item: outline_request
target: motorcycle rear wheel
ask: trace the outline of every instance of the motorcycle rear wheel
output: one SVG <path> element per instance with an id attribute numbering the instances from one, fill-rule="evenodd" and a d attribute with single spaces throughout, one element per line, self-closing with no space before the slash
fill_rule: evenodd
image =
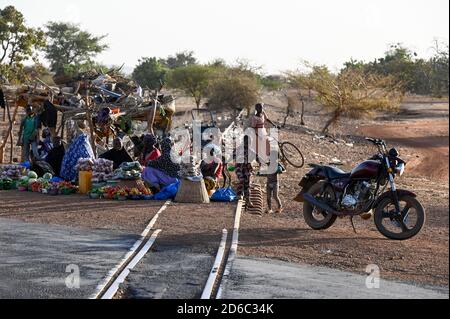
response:
<path id="1" fill-rule="evenodd" d="M 315 230 L 324 230 L 329 228 L 336 222 L 337 216 L 331 213 L 325 211 L 305 201 L 304 204 L 303 211 L 304 219 L 308 226 Z M 308 192 L 310 194 L 315 197 L 320 194 L 320 192 L 325 182 L 321 181 L 312 186 Z M 334 193 L 330 190 L 325 189 L 324 192 L 327 199 L 334 202 L 335 198 Z"/>
<path id="2" fill-rule="evenodd" d="M 374 215 L 374 222 L 379 232 L 387 238 L 395 240 L 407 240 L 417 235 L 421 230 L 425 222 L 426 217 L 425 214 L 425 210 L 417 199 L 409 195 L 399 196 L 400 208 L 402 211 L 402 218 L 400 220 L 396 220 L 393 216 L 394 208 L 393 209 L 394 204 L 392 198 L 386 198 L 380 202 L 380 204 L 376 207 Z M 413 221 L 413 225 L 409 228 L 411 219 Z M 411 214 L 410 209 L 414 210 L 415 214 Z"/>

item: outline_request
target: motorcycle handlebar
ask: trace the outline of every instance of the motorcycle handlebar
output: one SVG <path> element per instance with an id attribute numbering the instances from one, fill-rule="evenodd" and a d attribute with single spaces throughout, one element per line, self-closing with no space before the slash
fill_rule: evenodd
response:
<path id="1" fill-rule="evenodd" d="M 384 141 L 385 140 L 380 139 L 376 139 L 367 137 L 365 139 L 370 142 L 371 142 L 376 145 L 386 146 L 384 145 L 386 145 Z"/>

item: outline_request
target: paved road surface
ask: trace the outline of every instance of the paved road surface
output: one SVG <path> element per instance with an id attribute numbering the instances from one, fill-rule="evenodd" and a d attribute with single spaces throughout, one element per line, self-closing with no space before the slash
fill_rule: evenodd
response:
<path id="1" fill-rule="evenodd" d="M 32 299 L 49 298 L 87 298 L 94 292 L 96 287 L 107 274 L 123 257 L 136 240 L 136 236 L 112 231 L 88 230 L 65 227 L 26 223 L 0 218 L 0 242 L 2 246 L 0 250 L 0 298 L 28 298 Z M 78 265 L 80 274 L 80 289 L 69 289 L 66 285 L 66 279 L 71 273 L 66 271 L 66 267 L 70 265 Z"/>
<path id="2" fill-rule="evenodd" d="M 320 267 L 305 266 L 267 259 L 260 259 L 239 257 L 234 262 L 229 280 L 224 285 L 222 299 L 282 299 L 286 298 L 299 299 L 360 299 L 398 298 L 407 299 L 449 298 L 448 289 L 427 289 L 407 284 L 381 280 L 379 289 L 367 289 L 366 284 L 366 276 Z"/>

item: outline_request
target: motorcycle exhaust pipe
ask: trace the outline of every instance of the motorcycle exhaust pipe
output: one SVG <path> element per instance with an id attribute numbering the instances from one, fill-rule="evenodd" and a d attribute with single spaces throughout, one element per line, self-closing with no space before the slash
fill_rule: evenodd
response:
<path id="1" fill-rule="evenodd" d="M 314 198 L 311 194 L 307 193 L 305 193 L 304 195 L 303 193 L 304 200 L 311 204 L 324 210 L 335 215 L 341 216 L 343 214 L 336 211 L 328 205 L 325 203 L 321 202 Z"/>

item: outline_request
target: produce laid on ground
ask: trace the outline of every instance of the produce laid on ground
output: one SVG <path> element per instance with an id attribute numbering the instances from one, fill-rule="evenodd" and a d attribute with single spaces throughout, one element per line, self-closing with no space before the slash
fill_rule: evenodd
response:
<path id="1" fill-rule="evenodd" d="M 122 163 L 120 167 L 114 171 L 114 173 L 112 177 L 112 179 L 132 180 L 136 180 L 141 178 L 142 167 L 139 162 L 131 162 L 127 163 Z"/>
<path id="2" fill-rule="evenodd" d="M 89 195 L 91 199 L 96 199 L 100 198 L 109 199 L 119 200 L 123 201 L 128 199 L 135 200 L 148 200 L 152 199 L 152 194 L 150 190 L 145 187 L 133 188 L 124 187 L 118 186 L 105 186 L 103 187 L 94 188 Z"/>
<path id="3" fill-rule="evenodd" d="M 50 174 L 46 173 L 43 177 L 39 178 L 37 174 L 33 171 L 29 171 L 26 176 L 22 176 L 19 180 L 17 185 L 18 191 L 26 191 L 37 192 L 45 194 L 56 195 L 68 195 L 76 193 L 78 188 L 74 185 L 68 182 L 63 181 L 59 181 Z"/>
<path id="4" fill-rule="evenodd" d="M 16 165 L 3 165 L 5 166 L 0 166 L 0 190 L 7 190 L 16 189 L 17 187 L 17 182 L 23 174 L 24 169 L 22 166 Z"/>

